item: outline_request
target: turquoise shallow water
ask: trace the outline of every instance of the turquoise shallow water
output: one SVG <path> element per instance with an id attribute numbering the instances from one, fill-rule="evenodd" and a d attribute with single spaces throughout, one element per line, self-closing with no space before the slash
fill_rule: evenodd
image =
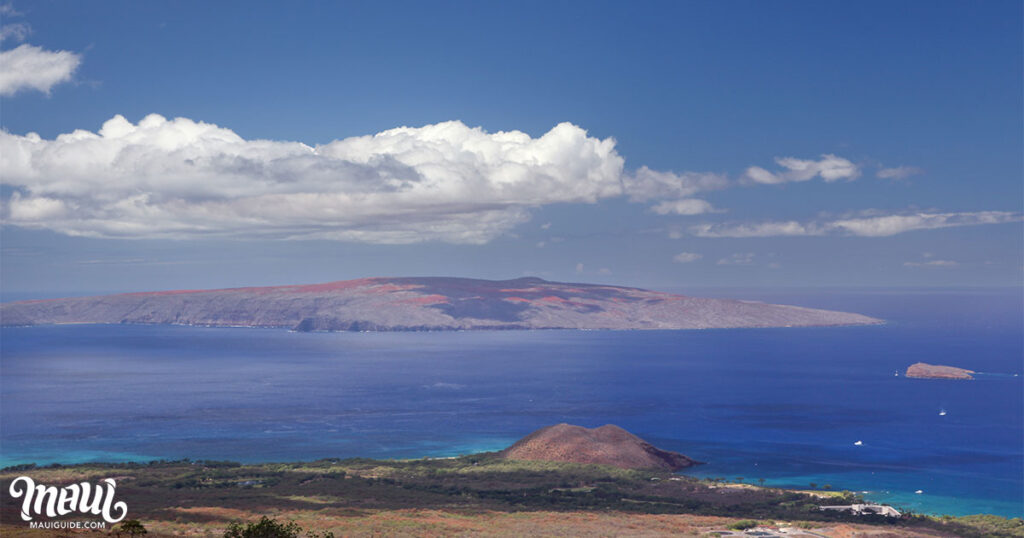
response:
<path id="1" fill-rule="evenodd" d="M 618 332 L 298 333 L 275 330 L 129 326 L 66 326 L 3 329 L 0 369 L 0 464 L 140 460 L 159 458 L 226 459 L 251 462 L 358 456 L 395 458 L 454 455 L 502 448 L 536 428 L 563 421 L 588 426 L 616 423 L 659 445 L 707 462 L 689 474 L 806 488 L 814 484 L 867 492 L 869 498 L 928 513 L 994 513 L 1009 516 L 1024 515 L 1024 393 L 1020 374 L 1024 343 L 1019 292 L 814 294 L 764 299 L 861 312 L 889 320 L 885 326 L 801 329 Z M 893 374 L 918 360 L 960 366 L 992 374 L 971 382 L 911 380 Z"/>

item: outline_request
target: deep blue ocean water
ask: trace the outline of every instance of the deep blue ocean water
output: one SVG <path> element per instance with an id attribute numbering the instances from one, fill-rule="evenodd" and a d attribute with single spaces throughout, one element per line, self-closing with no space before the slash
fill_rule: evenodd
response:
<path id="1" fill-rule="evenodd" d="M 887 319 L 887 325 L 866 327 L 681 331 L 538 331 L 403 333 L 294 333 L 283 330 L 81 325 L 3 329 L 0 341 L 0 464 L 169 459 L 224 459 L 247 462 L 300 460 L 352 456 L 395 458 L 454 455 L 502 448 L 536 428 L 563 421 L 588 426 L 616 423 L 657 445 L 708 462 L 687 474 L 807 488 L 810 483 L 866 492 L 869 498 L 928 513 L 1024 515 L 1024 318 L 1018 290 L 734 293 L 749 298 L 853 311 Z M 916 361 L 955 365 L 987 373 L 975 381 L 914 380 L 895 375 Z"/>

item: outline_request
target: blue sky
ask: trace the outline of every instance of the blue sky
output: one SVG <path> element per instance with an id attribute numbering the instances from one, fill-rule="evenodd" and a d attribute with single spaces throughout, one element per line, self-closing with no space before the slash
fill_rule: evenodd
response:
<path id="1" fill-rule="evenodd" d="M 316 282 L 379 275 L 447 275 L 508 279 L 524 275 L 674 289 L 709 286 L 1005 286 L 1022 284 L 1023 139 L 1022 4 L 1016 1 L 968 2 L 378 2 L 374 3 L 154 2 L 31 2 L 9 3 L 3 11 L 0 166 L 3 222 L 0 268 L 5 293 L 99 292 Z"/>

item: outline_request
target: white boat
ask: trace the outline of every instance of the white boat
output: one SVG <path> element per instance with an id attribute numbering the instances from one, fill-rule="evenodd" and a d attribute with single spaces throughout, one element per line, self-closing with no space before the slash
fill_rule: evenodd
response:
<path id="1" fill-rule="evenodd" d="M 939 416 L 944 416 L 948 413 L 943 409 L 939 411 Z"/>
<path id="2" fill-rule="evenodd" d="M 859 440 L 854 443 L 855 446 L 862 446 L 863 444 L 863 442 Z"/>

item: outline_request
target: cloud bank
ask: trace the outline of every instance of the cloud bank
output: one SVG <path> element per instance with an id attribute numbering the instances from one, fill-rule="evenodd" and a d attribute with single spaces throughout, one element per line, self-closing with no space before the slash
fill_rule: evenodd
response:
<path id="1" fill-rule="evenodd" d="M 649 203 L 654 214 L 690 216 L 718 212 L 709 202 L 693 196 L 739 184 L 720 174 L 658 171 L 644 167 L 627 174 L 613 138 L 598 139 L 571 123 L 561 123 L 537 139 L 518 131 L 489 133 L 454 121 L 414 128 L 402 127 L 367 136 L 346 138 L 315 147 L 297 142 L 245 139 L 227 128 L 186 118 L 167 119 L 154 113 L 134 124 L 119 115 L 105 122 L 99 131 L 74 130 L 47 141 L 36 134 L 18 135 L 0 131 L 0 181 L 11 193 L 0 205 L 1 223 L 77 236 L 130 239 L 220 237 L 256 239 L 320 239 L 392 244 L 432 241 L 484 244 L 529 219 L 532 209 L 557 203 L 591 203 L 620 196 L 637 203 Z M 917 230 L 1021 221 L 1020 214 L 997 211 L 951 213 L 923 212 L 889 215 L 867 213 L 831 220 L 704 224 L 688 227 L 689 234 L 704 237 L 757 237 L 843 235 L 879 237 Z M 825 154 L 820 161 L 777 159 L 785 171 L 767 174 L 765 182 L 854 179 L 860 172 L 849 160 Z"/>
<path id="2" fill-rule="evenodd" d="M 244 139 L 229 129 L 184 118 L 170 120 L 151 114 L 135 125 L 119 115 L 107 121 L 97 133 L 79 130 L 46 141 L 33 133 L 23 136 L 0 132 L 0 165 L 3 183 L 15 189 L 4 205 L 4 223 L 30 228 L 44 228 L 75 236 L 130 238 L 183 238 L 207 236 L 231 236 L 257 238 L 316 238 L 387 243 L 407 243 L 429 240 L 483 244 L 529 218 L 529 209 L 546 204 L 591 202 L 624 194 L 622 158 L 616 153 L 614 140 L 589 137 L 583 129 L 568 123 L 558 125 L 537 139 L 518 131 L 490 133 L 453 121 L 417 128 L 402 127 L 367 136 L 349 138 L 314 147 L 295 142 Z"/>
<path id="3" fill-rule="evenodd" d="M 809 222 L 789 221 L 772 221 L 749 224 L 703 224 L 694 226 L 689 229 L 692 235 L 710 238 L 750 238 L 759 237 L 849 235 L 867 237 L 884 237 L 912 231 L 1024 221 L 1020 214 L 1001 211 L 984 211 L 982 212 L 930 213 L 921 212 L 897 215 L 874 215 L 846 218 L 829 221 L 813 221 Z"/>

